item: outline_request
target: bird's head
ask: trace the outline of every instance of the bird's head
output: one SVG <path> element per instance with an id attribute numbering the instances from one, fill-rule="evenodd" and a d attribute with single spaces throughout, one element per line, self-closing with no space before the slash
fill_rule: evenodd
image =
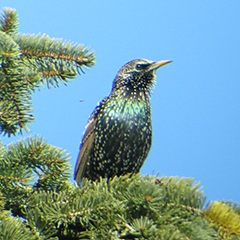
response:
<path id="1" fill-rule="evenodd" d="M 173 61 L 168 60 L 164 60 L 156 62 L 144 59 L 136 59 L 138 60 L 133 60 L 127 63 L 120 69 L 115 78 L 113 82 L 112 92 L 124 90 L 124 91 L 135 94 L 139 92 L 145 92 L 149 94 L 150 94 L 152 89 L 154 86 L 156 75 L 155 73 L 157 69 Z"/>

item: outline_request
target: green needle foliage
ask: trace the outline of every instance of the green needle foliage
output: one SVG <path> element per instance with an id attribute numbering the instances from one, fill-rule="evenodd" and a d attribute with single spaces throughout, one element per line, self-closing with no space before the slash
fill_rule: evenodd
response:
<path id="1" fill-rule="evenodd" d="M 69 181 L 71 167 L 69 163 L 70 157 L 66 151 L 50 144 L 40 136 L 33 136 L 5 146 L 0 141 L 0 240 L 58 240 L 96 239 L 129 240 L 135 239 L 140 240 L 146 239 L 155 240 L 212 240 L 223 239 L 240 240 L 240 203 L 226 202 L 213 202 L 204 207 L 205 197 L 199 183 L 195 184 L 193 179 L 174 177 L 141 176 L 137 174 L 132 176 L 128 175 L 106 179 L 94 182 L 84 179 L 80 187 Z M 34 120 L 31 108 L 31 93 L 42 85 L 57 87 L 61 82 L 66 84 L 68 80 L 77 75 L 83 67 L 89 67 L 93 65 L 95 56 L 81 45 L 67 43 L 61 40 L 52 39 L 45 35 L 26 35 L 17 33 L 18 21 L 16 10 L 6 8 L 0 20 L 0 128 L 2 133 L 10 135 L 27 128 L 27 124 Z"/>
<path id="2" fill-rule="evenodd" d="M 61 39 L 51 38 L 45 34 L 41 35 L 30 35 L 18 33 L 18 17 L 15 9 L 5 8 L 0 19 L 0 133 L 10 136 L 18 132 L 22 132 L 22 129 L 28 130 L 28 124 L 34 120 L 33 112 L 32 108 L 31 95 L 34 90 L 42 85 L 50 88 L 51 86 L 58 87 L 60 83 L 67 84 L 69 80 L 75 77 L 84 68 L 90 67 L 94 65 L 95 53 L 86 48 L 82 45 L 66 42 Z"/>

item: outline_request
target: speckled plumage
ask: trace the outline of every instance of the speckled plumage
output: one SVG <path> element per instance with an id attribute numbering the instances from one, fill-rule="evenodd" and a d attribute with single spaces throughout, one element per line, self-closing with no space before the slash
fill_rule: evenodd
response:
<path id="1" fill-rule="evenodd" d="M 79 183 L 83 177 L 93 180 L 97 180 L 100 176 L 109 178 L 116 175 L 119 176 L 128 173 L 138 173 L 148 154 L 151 146 L 152 132 L 151 117 L 150 94 L 154 85 L 155 77 L 155 71 L 160 67 L 171 62 L 167 60 L 156 62 L 143 59 L 138 59 L 129 62 L 120 69 L 113 82 L 113 86 L 110 95 L 102 100 L 95 109 L 91 115 L 84 132 L 76 165 L 74 175 L 74 179 Z"/>

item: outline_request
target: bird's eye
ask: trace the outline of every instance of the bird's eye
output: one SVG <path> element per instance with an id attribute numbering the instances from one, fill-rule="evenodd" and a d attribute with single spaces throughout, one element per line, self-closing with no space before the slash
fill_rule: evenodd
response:
<path id="1" fill-rule="evenodd" d="M 142 65 L 141 64 L 137 64 L 136 67 L 137 71 L 138 70 L 142 69 Z"/>
<path id="2" fill-rule="evenodd" d="M 146 63 L 147 64 L 144 63 L 142 64 L 137 64 L 136 67 L 137 70 L 143 70 L 147 69 L 150 64 Z"/>

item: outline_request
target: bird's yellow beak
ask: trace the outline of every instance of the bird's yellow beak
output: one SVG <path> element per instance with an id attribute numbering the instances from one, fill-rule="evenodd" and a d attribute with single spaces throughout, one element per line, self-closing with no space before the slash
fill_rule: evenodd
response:
<path id="1" fill-rule="evenodd" d="M 154 70 L 156 70 L 161 67 L 167 64 L 173 62 L 170 60 L 160 60 L 162 61 L 158 61 L 153 63 L 149 66 L 149 71 Z"/>

